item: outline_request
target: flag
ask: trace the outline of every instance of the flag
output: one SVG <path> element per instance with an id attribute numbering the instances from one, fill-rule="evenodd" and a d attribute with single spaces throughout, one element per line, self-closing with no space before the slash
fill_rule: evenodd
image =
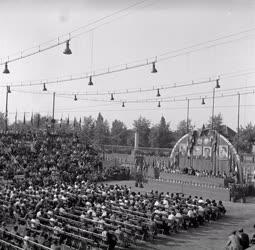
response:
<path id="1" fill-rule="evenodd" d="M 217 148 L 217 144 L 218 142 L 217 138 L 217 134 L 215 131 L 215 133 L 212 140 L 212 148 L 213 152 L 216 152 Z"/>
<path id="2" fill-rule="evenodd" d="M 80 117 L 79 123 L 80 129 L 81 127 L 82 121 Z"/>
<path id="3" fill-rule="evenodd" d="M 33 112 L 31 115 L 31 124 L 33 127 Z"/>
<path id="4" fill-rule="evenodd" d="M 16 110 L 15 117 L 15 126 L 17 123 L 17 112 Z"/>
<path id="5" fill-rule="evenodd" d="M 26 123 L 25 111 L 24 113 L 23 122 L 24 126 Z"/>
<path id="6" fill-rule="evenodd" d="M 69 114 L 67 120 L 67 125 L 69 125 Z"/>
<path id="7" fill-rule="evenodd" d="M 76 126 L 76 118 L 74 118 L 73 125 L 74 129 Z"/>
<path id="8" fill-rule="evenodd" d="M 37 126 L 39 129 L 40 125 L 40 114 L 38 114 L 37 117 Z"/>
<path id="9" fill-rule="evenodd" d="M 203 124 L 200 135 L 201 137 L 205 135 L 205 125 Z"/>
<path id="10" fill-rule="evenodd" d="M 62 122 L 63 120 L 61 116 L 60 123 L 60 129 L 62 126 Z"/>

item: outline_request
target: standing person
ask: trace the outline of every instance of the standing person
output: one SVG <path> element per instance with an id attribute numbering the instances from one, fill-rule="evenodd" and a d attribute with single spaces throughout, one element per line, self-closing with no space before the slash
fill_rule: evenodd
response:
<path id="1" fill-rule="evenodd" d="M 229 236 L 228 241 L 226 245 L 226 249 L 231 250 L 243 250 L 243 247 L 241 246 L 239 237 L 236 235 L 236 231 L 233 231 Z"/>
<path id="2" fill-rule="evenodd" d="M 107 232 L 107 237 L 108 249 L 106 250 L 114 250 L 118 240 L 117 241 L 117 236 L 113 233 Z"/>
<path id="3" fill-rule="evenodd" d="M 244 233 L 243 230 L 244 229 L 240 229 L 238 233 L 238 235 L 240 239 L 240 243 L 243 248 L 243 249 L 247 249 L 249 246 L 249 242 L 250 242 L 248 234 Z"/>

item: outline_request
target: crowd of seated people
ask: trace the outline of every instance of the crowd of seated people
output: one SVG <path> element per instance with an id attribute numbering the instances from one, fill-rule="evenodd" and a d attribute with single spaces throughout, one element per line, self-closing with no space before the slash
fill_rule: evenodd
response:
<path id="1" fill-rule="evenodd" d="M 226 211 L 221 201 L 205 200 L 201 197 L 186 197 L 180 194 L 161 193 L 152 191 L 144 194 L 132 191 L 130 187 L 124 186 L 94 183 L 78 181 L 71 185 L 64 184 L 60 182 L 53 185 L 40 186 L 26 183 L 18 186 L 5 186 L 0 193 L 1 214 L 0 245 L 9 244 L 18 249 L 88 249 L 93 247 L 97 249 L 120 249 L 141 244 L 141 241 L 153 240 L 159 233 L 168 235 L 182 230 L 186 230 L 190 227 L 198 227 L 208 221 L 220 218 Z"/>
<path id="2" fill-rule="evenodd" d="M 48 134 L 16 133 L 12 133 L 10 134 L 0 134 L 0 176 L 2 176 L 6 179 L 12 179 L 17 175 L 23 174 L 26 180 L 28 180 L 34 184 L 42 185 L 54 183 L 56 179 L 60 179 L 63 182 L 73 183 L 77 180 L 86 180 L 101 181 L 111 179 L 117 176 L 125 175 L 125 179 L 129 177 L 128 169 L 117 169 L 113 167 L 105 169 L 102 166 L 101 156 L 93 147 L 81 142 L 77 136 L 60 136 Z"/>
<path id="3" fill-rule="evenodd" d="M 183 230 L 187 230 L 191 227 L 198 227 L 208 221 L 220 218 L 226 211 L 221 201 L 217 202 L 212 200 L 170 193 L 162 193 L 155 191 L 147 193 L 133 192 L 130 187 L 110 184 L 99 182 L 113 178 L 117 178 L 118 173 L 128 174 L 125 169 L 103 168 L 98 152 L 93 148 L 82 144 L 77 137 L 24 134 L 2 134 L 0 140 L 0 164 L 1 174 L 7 179 L 12 179 L 19 174 L 25 175 L 22 180 L 0 185 L 0 249 L 25 249 L 29 250 L 70 249 L 122 249 L 131 246 L 137 248 L 146 241 L 152 241 L 159 234 L 168 235 Z"/>

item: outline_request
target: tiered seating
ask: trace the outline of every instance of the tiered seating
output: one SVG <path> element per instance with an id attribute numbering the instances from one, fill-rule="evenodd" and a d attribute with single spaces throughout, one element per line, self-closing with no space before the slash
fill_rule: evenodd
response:
<path id="1" fill-rule="evenodd" d="M 192 227 L 197 227 L 209 220 L 216 220 L 226 212 L 221 202 L 217 203 L 213 201 L 189 197 L 177 194 L 165 194 L 156 192 L 152 192 L 145 194 L 135 193 L 126 187 L 120 186 L 112 186 L 100 184 L 96 185 L 83 182 L 79 183 L 77 182 L 73 185 L 57 184 L 53 186 L 44 187 L 34 186 L 30 186 L 27 188 L 21 188 L 7 187 L 1 190 L 0 195 L 0 209 L 8 221 L 9 225 L 18 225 L 19 229 L 18 231 L 19 235 L 7 232 L 11 237 L 0 237 L 4 244 L 11 244 L 10 247 L 24 247 L 25 242 L 24 239 L 28 239 L 28 243 L 40 249 L 46 249 L 55 244 L 63 248 L 86 249 L 90 246 L 99 247 L 106 250 L 110 242 L 110 236 L 114 234 L 117 239 L 117 244 L 115 248 L 119 249 L 127 247 L 131 245 L 135 247 L 145 241 L 152 240 L 159 234 L 170 234 Z M 6 227 L 1 227 L 2 232 L 6 232 Z M 19 244 L 15 243 L 15 239 L 19 240 Z M 51 237 L 50 244 L 46 241 Z M 25 208 L 26 213 L 22 212 Z M 34 235 L 33 238 L 29 235 Z"/>

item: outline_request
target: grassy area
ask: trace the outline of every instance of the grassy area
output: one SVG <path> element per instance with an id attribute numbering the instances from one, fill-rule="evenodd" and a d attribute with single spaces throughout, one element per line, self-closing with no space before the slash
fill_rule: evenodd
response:
<path id="1" fill-rule="evenodd" d="M 234 230 L 242 228 L 251 236 L 255 231 L 252 226 L 255 224 L 255 199 L 249 199 L 250 203 L 243 204 L 239 203 L 232 203 L 227 201 L 223 202 L 227 210 L 227 213 L 225 217 L 219 220 L 208 223 L 195 229 L 190 229 L 187 231 L 183 231 L 177 234 L 173 234 L 170 236 L 163 236 L 152 243 L 149 243 L 144 246 L 139 246 L 139 249 L 144 250 L 166 250 L 170 249 L 175 250 L 192 249 L 196 250 L 200 249 L 211 250 L 216 250 L 225 249 L 225 245 L 229 234 Z M 116 181 L 110 183 L 114 184 L 116 183 L 131 186 L 133 190 L 142 192 L 154 190 L 175 192 L 172 188 L 173 186 L 167 183 L 152 182 L 150 181 L 146 184 L 143 189 L 134 187 L 134 181 Z M 197 195 L 196 191 L 193 187 L 187 188 L 186 194 L 188 190 L 190 195 Z M 208 198 L 205 193 L 202 198 Z M 211 196 L 213 196 L 213 190 L 211 190 Z"/>

